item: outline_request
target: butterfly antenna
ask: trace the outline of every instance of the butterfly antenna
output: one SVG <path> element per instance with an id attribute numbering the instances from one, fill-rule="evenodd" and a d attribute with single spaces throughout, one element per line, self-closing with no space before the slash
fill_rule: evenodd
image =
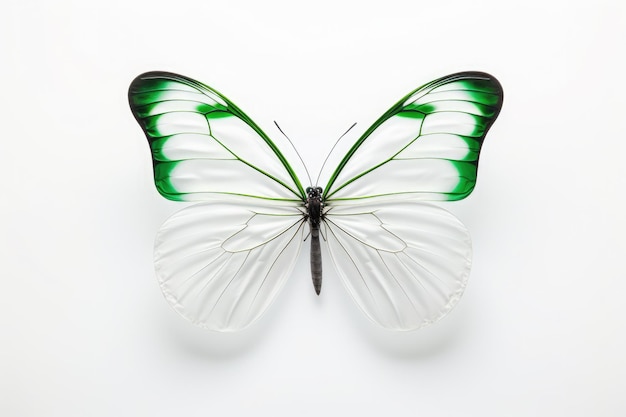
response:
<path id="1" fill-rule="evenodd" d="M 306 172 L 307 176 L 309 180 L 309 184 L 312 185 L 311 178 L 307 168 L 301 156 L 291 140 L 290 139 L 283 131 L 280 127 L 276 121 L 274 121 L 274 123 L 283 136 L 287 139 L 299 158 Z"/>
<path id="2" fill-rule="evenodd" d="M 355 122 L 339 137 L 327 155 L 320 169 L 318 176 L 316 180 L 315 185 L 316 186 L 318 185 L 319 179 L 328 160 L 333 151 L 340 141 L 350 130 L 355 127 L 357 123 Z"/>

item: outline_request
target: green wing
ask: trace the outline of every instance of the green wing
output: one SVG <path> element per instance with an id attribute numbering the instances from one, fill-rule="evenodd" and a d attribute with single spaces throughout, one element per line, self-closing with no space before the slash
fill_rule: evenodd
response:
<path id="1" fill-rule="evenodd" d="M 130 107 L 137 121 L 142 128 L 151 146 L 156 187 L 163 196 L 172 200 L 204 200 L 217 196 L 246 196 L 274 200 L 305 200 L 305 194 L 299 179 L 281 152 L 262 130 L 244 113 L 230 101 L 212 88 L 184 76 L 165 72 L 149 72 L 139 76 L 131 83 L 128 94 Z"/>
<path id="2" fill-rule="evenodd" d="M 480 150 L 487 132 L 498 116 L 503 102 L 503 93 L 500 83 L 491 75 L 479 72 L 462 72 L 437 79 L 411 92 L 387 111 L 366 131 L 347 153 L 329 179 L 324 191 L 324 197 L 328 202 L 376 197 L 409 195 L 414 198 L 424 200 L 460 200 L 470 194 L 475 186 Z"/>

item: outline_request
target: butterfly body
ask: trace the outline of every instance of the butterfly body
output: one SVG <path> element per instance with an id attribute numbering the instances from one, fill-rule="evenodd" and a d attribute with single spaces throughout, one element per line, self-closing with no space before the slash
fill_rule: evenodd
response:
<path id="1" fill-rule="evenodd" d="M 485 137 L 500 112 L 504 95 L 499 81 L 487 73 L 470 71 L 448 75 L 417 88 L 392 106 L 358 138 L 332 171 L 322 171 L 319 184 L 305 189 L 291 164 L 279 148 L 252 119 L 227 98 L 210 87 L 185 76 L 166 72 L 149 72 L 138 76 L 129 86 L 129 105 L 150 144 L 156 189 L 170 200 L 197 202 L 172 215 L 158 231 L 155 241 L 155 268 L 161 290 L 174 309 L 192 323 L 211 330 L 232 331 L 243 329 L 258 319 L 274 300 L 292 271 L 304 240 L 310 240 L 311 274 L 316 294 L 320 294 L 322 279 L 322 244 L 325 248 L 343 284 L 367 318 L 388 329 L 411 330 L 436 322 L 454 308 L 465 289 L 471 265 L 471 242 L 468 231 L 458 219 L 431 201 L 452 201 L 466 198 L 475 187 L 479 157 Z"/>
<path id="2" fill-rule="evenodd" d="M 321 249 L 319 237 L 320 233 L 320 224 L 323 217 L 323 211 L 324 207 L 322 199 L 322 187 L 309 187 L 306 189 L 307 195 L 307 200 L 306 204 L 307 214 L 307 219 L 310 227 L 311 245 L 310 253 L 311 275 L 316 295 L 320 294 L 322 282 L 322 264 Z"/>

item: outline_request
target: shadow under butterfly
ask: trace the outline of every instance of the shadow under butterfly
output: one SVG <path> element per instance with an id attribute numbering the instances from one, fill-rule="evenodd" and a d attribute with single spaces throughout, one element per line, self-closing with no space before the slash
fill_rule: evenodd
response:
<path id="1" fill-rule="evenodd" d="M 182 201 L 201 201 L 172 215 L 159 230 L 155 242 L 155 267 L 162 293 L 176 311 L 196 325 L 216 331 L 237 331 L 250 325 L 266 311 L 290 275 L 304 240 L 310 240 L 312 280 L 319 295 L 322 281 L 321 243 L 326 245 L 338 273 L 351 296 L 368 318 L 385 328 L 410 331 L 438 321 L 457 304 L 465 288 L 471 266 L 471 239 L 465 226 L 449 212 L 427 201 L 460 200 L 469 195 L 475 186 L 479 155 L 485 136 L 499 114 L 503 100 L 502 86 L 493 76 L 480 72 L 461 72 L 437 79 L 409 93 L 382 115 L 347 151 L 333 171 L 328 171 L 324 187 L 314 183 L 305 188 L 281 150 L 243 111 L 216 90 L 188 77 L 166 72 L 148 72 L 133 79 L 128 94 L 131 110 L 148 139 L 152 153 L 156 188 L 166 199 Z"/>

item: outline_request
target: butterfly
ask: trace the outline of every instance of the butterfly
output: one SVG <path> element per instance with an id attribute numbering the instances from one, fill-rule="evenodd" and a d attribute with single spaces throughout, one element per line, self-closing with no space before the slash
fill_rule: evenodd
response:
<path id="1" fill-rule="evenodd" d="M 434 80 L 410 92 L 376 120 L 344 154 L 331 151 L 338 163 L 321 187 L 317 182 L 305 188 L 285 154 L 252 119 L 217 90 L 185 76 L 164 72 L 147 72 L 133 79 L 128 94 L 130 108 L 148 140 L 151 150 L 156 188 L 167 200 L 198 201 L 169 217 L 157 233 L 154 254 L 156 275 L 165 298 L 178 313 L 198 326 L 217 331 L 239 331 L 256 321 L 268 308 L 292 272 L 304 241 L 310 240 L 311 273 L 315 291 L 320 294 L 322 279 L 321 245 L 325 245 L 338 274 L 350 295 L 366 316 L 374 322 L 388 329 L 413 330 L 438 321 L 458 303 L 466 285 L 471 265 L 471 239 L 465 226 L 446 210 L 428 201 L 461 200 L 474 190 L 480 151 L 486 134 L 498 116 L 503 102 L 503 88 L 493 76 L 480 72 L 460 72 Z"/>

